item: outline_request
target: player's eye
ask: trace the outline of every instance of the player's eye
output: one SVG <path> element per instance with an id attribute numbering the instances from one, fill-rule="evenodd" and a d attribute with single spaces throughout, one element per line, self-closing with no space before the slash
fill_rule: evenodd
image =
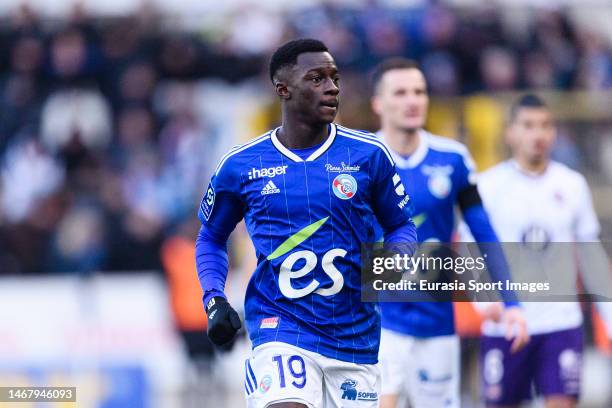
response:
<path id="1" fill-rule="evenodd" d="M 340 81 L 340 77 L 337 76 L 333 78 L 334 83 L 337 85 Z"/>
<path id="2" fill-rule="evenodd" d="M 311 80 L 313 83 L 318 84 L 322 81 L 322 78 L 319 76 L 314 76 L 316 77 L 312 77 Z"/>

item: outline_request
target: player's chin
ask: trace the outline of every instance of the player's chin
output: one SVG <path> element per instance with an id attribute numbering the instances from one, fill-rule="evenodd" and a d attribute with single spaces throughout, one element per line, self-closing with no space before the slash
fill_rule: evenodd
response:
<path id="1" fill-rule="evenodd" d="M 407 130 L 412 130 L 410 131 L 421 129 L 424 125 L 424 120 L 423 120 L 419 118 L 410 118 L 412 119 L 405 120 L 402 127 Z"/>

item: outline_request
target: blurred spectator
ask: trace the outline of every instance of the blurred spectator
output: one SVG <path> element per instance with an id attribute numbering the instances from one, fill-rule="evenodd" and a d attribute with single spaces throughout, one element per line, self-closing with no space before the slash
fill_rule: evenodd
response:
<path id="1" fill-rule="evenodd" d="M 105 247 L 104 222 L 103 215 L 92 205 L 74 205 L 68 210 L 55 230 L 50 266 L 51 271 L 58 272 L 71 272 L 75 271 L 86 272 L 93 272 L 101 269 L 105 258 Z"/>
<path id="2" fill-rule="evenodd" d="M 55 152 L 69 150 L 73 144 L 83 145 L 84 148 L 94 150 L 104 150 L 110 141 L 112 127 L 111 111 L 105 99 L 98 92 L 82 89 L 73 89 L 55 93 L 50 96 L 44 104 L 41 115 L 41 138 L 46 147 Z"/>
<path id="3" fill-rule="evenodd" d="M 2 193 L 0 197 L 2 202 L 2 218 L 8 223 L 19 223 L 31 215 L 36 204 L 60 189 L 64 180 L 64 170 L 61 164 L 48 155 L 36 140 L 16 141 L 7 151 L 3 159 L 1 172 L 2 180 Z"/>
<path id="4" fill-rule="evenodd" d="M 525 77 L 525 84 L 528 88 L 537 89 L 553 88 L 556 85 L 555 80 L 555 69 L 553 63 L 543 53 L 534 51 L 535 52 L 528 53 L 524 58 L 523 65 L 523 69 Z"/>
<path id="5" fill-rule="evenodd" d="M 511 50 L 499 47 L 488 47 L 483 52 L 481 56 L 480 68 L 483 83 L 486 90 L 495 91 L 508 91 L 516 88 L 518 84 L 518 71 L 516 55 Z"/>

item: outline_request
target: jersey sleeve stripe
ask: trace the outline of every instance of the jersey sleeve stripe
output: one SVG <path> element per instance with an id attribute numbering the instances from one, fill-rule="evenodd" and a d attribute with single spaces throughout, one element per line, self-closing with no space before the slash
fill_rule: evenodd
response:
<path id="1" fill-rule="evenodd" d="M 471 170 L 475 170 L 475 164 L 467 147 L 461 143 L 455 140 L 449 139 L 431 134 L 428 134 L 429 144 L 431 148 L 435 150 L 447 152 L 454 153 L 461 155 L 464 162 L 467 168 Z"/>
<path id="2" fill-rule="evenodd" d="M 375 135 L 370 132 L 366 131 L 348 128 L 344 126 L 340 125 L 336 125 L 339 130 L 347 131 L 345 132 L 353 133 L 361 135 L 368 137 L 372 137 L 375 138 Z"/>
<path id="3" fill-rule="evenodd" d="M 343 127 L 342 126 L 342 131 L 348 134 L 351 134 L 359 137 L 363 137 L 376 142 L 380 143 L 382 148 L 391 156 L 390 152 L 384 142 L 380 140 L 380 138 L 374 134 L 369 132 L 359 131 Z"/>
<path id="4" fill-rule="evenodd" d="M 380 141 L 372 139 L 369 137 L 365 137 L 362 135 L 360 135 L 343 131 L 338 131 L 338 135 L 346 137 L 352 139 L 360 141 L 374 145 L 380 148 L 384 153 L 389 160 L 392 165 L 395 165 L 394 161 L 391 155 L 385 146 Z"/>
<path id="5" fill-rule="evenodd" d="M 220 161 L 215 170 L 215 175 L 217 175 L 226 161 L 234 155 L 270 138 L 270 131 L 265 134 L 259 137 L 248 143 L 241 145 L 236 146 L 223 156 Z"/>

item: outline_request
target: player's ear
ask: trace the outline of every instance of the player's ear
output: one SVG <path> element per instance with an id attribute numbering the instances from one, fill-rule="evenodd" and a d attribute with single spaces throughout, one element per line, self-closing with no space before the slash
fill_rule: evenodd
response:
<path id="1" fill-rule="evenodd" d="M 286 82 L 285 81 L 275 80 L 275 84 L 274 82 L 276 92 L 279 97 L 286 100 L 290 99 L 291 95 L 289 88 Z"/>
<path id="2" fill-rule="evenodd" d="M 506 127 L 504 134 L 504 140 L 507 145 L 511 147 L 513 147 L 515 143 L 516 136 L 516 132 L 515 127 L 513 121 L 510 121 Z"/>
<path id="3" fill-rule="evenodd" d="M 382 105 L 379 97 L 375 94 L 376 95 L 373 95 L 370 101 L 373 112 L 379 116 L 382 114 Z"/>
<path id="4" fill-rule="evenodd" d="M 277 94 L 281 99 L 288 100 L 291 96 L 291 92 L 289 88 L 290 79 L 290 73 L 288 67 L 281 67 L 276 73 L 274 77 L 274 81 L 275 89 Z"/>

